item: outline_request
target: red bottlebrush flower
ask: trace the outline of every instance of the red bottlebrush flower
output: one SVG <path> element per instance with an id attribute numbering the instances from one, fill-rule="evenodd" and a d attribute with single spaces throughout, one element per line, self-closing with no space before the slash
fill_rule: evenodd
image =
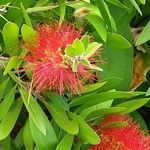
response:
<path id="1" fill-rule="evenodd" d="M 65 49 L 68 44 L 72 44 L 74 40 L 78 38 L 79 40 L 81 37 L 81 30 L 76 30 L 75 26 L 70 23 L 66 23 L 62 24 L 59 28 L 59 23 L 55 22 L 51 23 L 53 24 L 47 25 L 39 25 L 37 28 L 37 34 L 35 38 L 31 41 L 26 42 L 24 45 L 28 52 L 29 52 L 27 56 L 26 55 L 26 59 L 32 67 L 32 75 L 33 85 L 36 92 L 41 92 L 45 90 L 54 90 L 60 93 L 61 94 L 66 90 L 70 91 L 73 94 L 79 94 L 80 92 L 83 88 L 84 83 L 84 79 L 88 80 L 92 80 L 96 77 L 95 76 L 89 72 L 88 67 L 85 66 L 81 64 L 78 65 L 78 69 L 77 72 L 73 72 L 70 64 L 65 62 L 64 63 L 64 59 Z"/>
<path id="2" fill-rule="evenodd" d="M 122 115 L 116 114 L 118 115 L 110 115 L 105 117 L 100 124 L 101 125 L 96 126 L 96 130 L 99 135 L 101 138 L 101 143 L 98 145 L 92 146 L 87 150 L 150 150 L 150 136 L 146 136 L 144 135 L 144 131 L 141 130 L 139 125 L 133 122 L 130 116 L 126 115 Z M 109 124 L 114 122 L 127 122 L 128 124 L 127 126 L 123 127 L 107 127 L 108 123 Z"/>

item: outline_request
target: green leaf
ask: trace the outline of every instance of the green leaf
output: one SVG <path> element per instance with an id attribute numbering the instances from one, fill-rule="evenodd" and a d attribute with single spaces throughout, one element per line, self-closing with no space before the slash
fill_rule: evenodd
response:
<path id="1" fill-rule="evenodd" d="M 150 99 L 150 98 L 144 98 L 140 99 L 132 100 L 121 103 L 116 106 L 119 107 L 124 107 L 127 109 L 121 113 L 125 114 L 130 113 L 131 113 L 131 112 L 136 110 L 146 104 Z"/>
<path id="2" fill-rule="evenodd" d="M 105 0 L 93 0 L 95 1 L 100 12 L 102 17 L 103 17 L 103 18 L 105 22 L 108 26 L 111 30 L 112 29 L 111 16 L 109 9 L 107 5 L 104 1 Z"/>
<path id="3" fill-rule="evenodd" d="M 105 0 L 108 2 L 116 6 L 120 7 L 124 9 L 129 9 L 118 0 Z"/>
<path id="4" fill-rule="evenodd" d="M 62 21 L 63 22 L 65 15 L 66 9 L 65 0 L 58 0 L 59 5 L 60 9 L 60 18 L 59 23 L 61 26 Z"/>
<path id="5" fill-rule="evenodd" d="M 57 138 L 53 128 L 47 117 L 44 114 L 43 118 L 45 122 L 46 128 L 46 133 L 45 135 L 42 133 L 41 132 L 34 122 L 33 122 L 32 118 L 29 118 L 29 122 L 32 136 L 36 144 L 37 149 L 40 150 L 46 150 L 51 149 L 53 150 L 56 145 L 57 142 Z"/>
<path id="6" fill-rule="evenodd" d="M 11 89 L 9 93 L 7 93 L 7 94 L 2 102 L 1 101 L 0 108 L 0 120 L 2 120 L 10 108 L 12 104 L 15 100 L 14 98 L 16 87 L 15 85 L 15 87 Z"/>
<path id="7" fill-rule="evenodd" d="M 83 93 L 87 93 L 97 90 L 106 84 L 106 80 L 105 82 L 98 82 L 93 84 L 87 85 L 85 86 L 83 91 L 80 92 Z"/>
<path id="8" fill-rule="evenodd" d="M 107 46 L 108 44 L 109 48 L 114 49 L 122 49 L 131 48 L 132 46 L 125 38 L 118 34 L 114 33 L 110 34 L 112 33 L 108 33 L 107 40 Z"/>
<path id="9" fill-rule="evenodd" d="M 5 138 L 9 135 L 13 128 L 16 122 L 20 112 L 22 105 L 22 101 L 20 100 L 16 100 L 18 101 L 15 101 L 13 105 L 9 111 L 7 113 L 3 119 L 0 124 L 0 140 L 4 139 Z"/>
<path id="10" fill-rule="evenodd" d="M 73 60 L 72 66 L 72 70 L 73 72 L 77 72 L 78 70 L 78 61 L 77 60 Z"/>
<path id="11" fill-rule="evenodd" d="M 86 50 L 90 42 L 90 37 L 88 35 L 84 35 L 81 39 L 81 40 L 84 45 L 84 47 Z"/>
<path id="12" fill-rule="evenodd" d="M 130 1 L 140 14 L 141 16 L 142 14 L 142 13 L 138 5 L 135 0 L 130 0 Z"/>
<path id="13" fill-rule="evenodd" d="M 97 66 L 93 65 L 91 65 L 90 68 L 94 70 L 101 71 L 103 71 L 103 69 Z"/>
<path id="14" fill-rule="evenodd" d="M 74 136 L 70 134 L 66 134 L 62 140 L 61 141 L 56 148 L 56 150 L 71 150 L 71 149 L 73 142 Z"/>
<path id="15" fill-rule="evenodd" d="M 91 42 L 93 43 L 90 43 L 85 51 L 82 55 L 84 56 L 82 57 L 88 58 L 94 54 L 94 53 L 103 45 L 96 42 Z"/>
<path id="16" fill-rule="evenodd" d="M 150 21 L 149 21 L 146 26 L 145 26 L 143 30 L 139 35 L 136 41 L 136 45 L 140 45 L 144 43 L 145 43 L 150 40 Z"/>
<path id="17" fill-rule="evenodd" d="M 146 1 L 147 0 L 139 0 L 141 4 L 145 5 Z"/>
<path id="18" fill-rule="evenodd" d="M 30 19 L 22 3 L 22 1 L 20 4 L 21 8 L 25 21 L 28 26 L 32 28 L 32 24 Z"/>
<path id="19" fill-rule="evenodd" d="M 46 135 L 46 126 L 44 118 L 43 119 L 44 113 L 40 106 L 37 102 L 33 97 L 32 95 L 28 95 L 30 94 L 23 88 L 19 88 L 20 93 L 23 101 L 29 114 L 29 115 L 37 127 L 42 133 L 42 134 Z"/>
<path id="20" fill-rule="evenodd" d="M 91 127 L 79 116 L 75 114 L 72 113 L 72 114 L 76 119 L 79 125 L 79 135 L 82 139 L 83 140 L 89 143 L 90 144 L 91 144 L 95 145 L 100 143 L 100 138 L 99 137 Z"/>
<path id="21" fill-rule="evenodd" d="M 10 135 L 8 136 L 4 139 L 0 141 L 0 144 L 3 150 L 10 150 L 11 146 L 11 140 Z"/>
<path id="22" fill-rule="evenodd" d="M 103 108 L 95 110 L 91 110 L 87 115 L 86 117 L 85 115 L 85 119 L 88 120 L 93 120 L 99 118 L 101 116 L 109 114 L 122 113 L 124 111 L 125 111 L 126 108 L 122 107 L 112 107 L 108 108 Z"/>
<path id="23" fill-rule="evenodd" d="M 34 144 L 31 132 L 29 122 L 29 120 L 27 120 L 23 131 L 23 139 L 25 147 L 27 150 L 33 150 L 33 146 Z"/>
<path id="24" fill-rule="evenodd" d="M 103 41 L 106 42 L 107 35 L 106 26 L 106 25 L 103 19 L 97 15 L 90 14 L 86 16 L 86 17 L 88 21 L 88 23 L 89 21 L 91 25 L 92 23 L 92 25 L 96 30 Z"/>
<path id="25" fill-rule="evenodd" d="M 68 44 L 65 50 L 65 54 L 68 56 L 72 57 L 76 56 L 75 50 L 73 46 L 69 44 Z"/>
<path id="26" fill-rule="evenodd" d="M 75 50 L 76 55 L 78 55 L 78 56 L 82 54 L 85 50 L 84 45 L 82 42 L 83 41 L 81 41 L 77 38 L 76 38 L 73 43 L 73 45 L 72 45 Z"/>
<path id="27" fill-rule="evenodd" d="M 97 93 L 93 93 L 88 95 L 82 96 L 75 98 L 70 102 L 70 106 L 86 105 L 92 106 L 93 105 L 94 105 L 107 101 L 114 99 L 124 98 L 128 98 L 135 97 L 139 95 L 143 95 L 145 93 L 143 92 L 132 92 L 116 91 L 105 91 L 107 92 Z"/>
<path id="28" fill-rule="evenodd" d="M 33 42 L 35 42 L 33 40 L 37 40 L 35 39 L 36 35 L 36 31 L 35 30 L 34 31 L 32 27 L 31 29 L 31 27 L 24 24 L 23 25 L 21 28 L 21 34 L 23 38 L 24 42 L 29 42 L 27 41 L 31 42 L 32 39 L 32 43 Z"/>
<path id="29" fill-rule="evenodd" d="M 11 56 L 19 55 L 21 51 L 20 52 L 19 43 L 19 38 L 18 40 L 19 34 L 19 28 L 15 23 L 9 22 L 8 23 L 7 22 L 3 28 L 2 32 L 3 38 L 8 54 Z"/>
<path id="30" fill-rule="evenodd" d="M 3 73 L 5 75 L 8 73 L 14 68 L 18 66 L 20 66 L 18 65 L 22 62 L 21 61 L 18 56 L 14 56 L 9 59 L 11 60 L 9 60 L 5 70 Z"/>
<path id="31" fill-rule="evenodd" d="M 77 123 L 75 119 L 71 120 L 69 120 L 68 116 L 67 116 L 65 111 L 59 107 L 57 107 L 57 105 L 50 103 L 48 103 L 44 102 L 45 105 L 51 114 L 56 123 L 64 130 L 69 133 L 72 134 L 77 134 L 79 132 L 79 128 Z"/>
<path id="32" fill-rule="evenodd" d="M 8 83 L 9 83 L 10 79 L 10 78 L 6 79 L 0 84 L 0 99 L 1 99 L 3 95 Z"/>
<path id="33" fill-rule="evenodd" d="M 81 63 L 85 66 L 89 67 L 90 69 L 91 66 L 90 61 L 86 59 L 82 59 L 80 63 Z"/>

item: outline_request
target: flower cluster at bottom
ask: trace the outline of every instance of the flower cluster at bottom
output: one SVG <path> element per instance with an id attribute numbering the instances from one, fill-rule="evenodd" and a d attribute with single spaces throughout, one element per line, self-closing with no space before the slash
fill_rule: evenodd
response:
<path id="1" fill-rule="evenodd" d="M 114 114 L 116 115 L 110 115 L 105 117 L 100 124 L 95 127 L 95 129 L 100 137 L 101 139 L 101 143 L 98 145 L 92 146 L 87 150 L 150 150 L 150 136 L 146 136 L 138 124 L 135 123 L 130 116 L 126 115 Z M 127 122 L 127 126 L 121 127 L 110 126 L 108 125 L 114 122 Z"/>

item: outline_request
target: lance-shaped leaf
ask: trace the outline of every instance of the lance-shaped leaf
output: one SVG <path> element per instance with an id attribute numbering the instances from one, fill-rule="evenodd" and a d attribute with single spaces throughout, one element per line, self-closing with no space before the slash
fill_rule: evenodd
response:
<path id="1" fill-rule="evenodd" d="M 90 37 L 88 35 L 84 35 L 81 39 L 81 40 L 84 45 L 84 47 L 86 50 L 90 42 Z"/>

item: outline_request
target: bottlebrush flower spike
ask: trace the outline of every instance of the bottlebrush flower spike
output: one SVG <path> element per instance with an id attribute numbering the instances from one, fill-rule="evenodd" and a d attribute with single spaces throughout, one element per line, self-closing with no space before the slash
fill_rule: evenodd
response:
<path id="1" fill-rule="evenodd" d="M 96 130 L 99 135 L 101 139 L 101 143 L 98 145 L 92 146 L 87 150 L 150 150 L 150 136 L 146 136 L 144 135 L 144 131 L 141 130 L 139 125 L 133 122 L 130 116 L 126 115 L 122 115 L 116 114 L 118 115 L 110 115 L 105 117 L 100 124 L 101 125 L 96 126 Z M 110 127 L 107 127 L 108 123 L 109 124 L 114 122 L 127 122 L 128 124 L 127 126 L 121 127 L 114 126 Z"/>
<path id="2" fill-rule="evenodd" d="M 25 58 L 29 63 L 29 67 L 32 68 L 32 75 L 33 85 L 36 92 L 41 92 L 45 90 L 54 90 L 62 94 L 63 94 L 65 90 L 69 91 L 73 94 L 79 94 L 83 87 L 85 81 L 91 81 L 95 79 L 95 75 L 90 72 L 90 69 L 101 70 L 101 69 L 93 64 L 95 58 L 93 57 L 96 52 L 101 46 L 100 44 L 95 42 L 91 43 L 90 42 L 87 37 L 81 38 L 81 30 L 77 30 L 73 24 L 69 23 L 63 23 L 60 27 L 58 22 L 54 22 L 49 25 L 39 25 L 37 28 L 37 34 L 33 40 L 25 42 L 24 46 L 27 50 L 29 52 Z"/>

